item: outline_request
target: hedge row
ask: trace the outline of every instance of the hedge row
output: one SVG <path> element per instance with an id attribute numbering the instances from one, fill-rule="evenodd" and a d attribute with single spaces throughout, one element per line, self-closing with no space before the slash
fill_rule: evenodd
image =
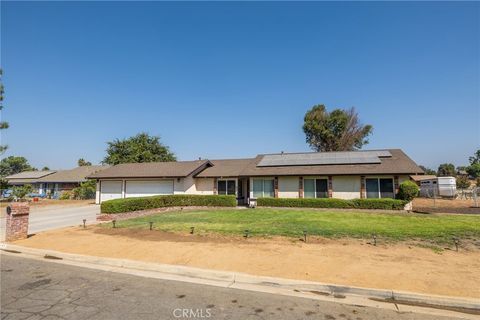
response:
<path id="1" fill-rule="evenodd" d="M 402 210 L 407 202 L 403 200 L 391 199 L 359 199 L 347 200 L 331 198 L 318 198 L 314 199 L 306 198 L 260 198 L 256 200 L 258 206 L 276 207 L 293 207 L 316 208 L 333 208 L 356 209 L 373 209 L 396 210 Z"/>
<path id="2" fill-rule="evenodd" d="M 231 207 L 235 207 L 237 204 L 235 196 L 229 195 L 230 196 L 222 195 L 166 195 L 162 196 L 157 196 L 117 199 L 106 201 L 101 203 L 101 213 L 119 213 L 158 208 L 178 206 L 210 206 Z"/>

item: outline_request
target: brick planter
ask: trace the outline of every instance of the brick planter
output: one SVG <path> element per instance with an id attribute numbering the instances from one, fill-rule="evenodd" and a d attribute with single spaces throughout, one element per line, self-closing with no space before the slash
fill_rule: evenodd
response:
<path id="1" fill-rule="evenodd" d="M 27 238 L 28 234 L 29 214 L 29 204 L 26 202 L 15 202 L 10 204 L 7 208 L 5 242 L 13 241 Z"/>

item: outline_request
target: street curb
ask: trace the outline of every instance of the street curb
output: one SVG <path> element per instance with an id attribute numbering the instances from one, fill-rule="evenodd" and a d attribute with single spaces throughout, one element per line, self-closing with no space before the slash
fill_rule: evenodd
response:
<path id="1" fill-rule="evenodd" d="M 176 280 L 232 288 L 251 288 L 284 291 L 290 291 L 300 293 L 313 293 L 327 297 L 341 299 L 348 295 L 358 296 L 369 299 L 380 299 L 394 304 L 396 300 L 415 304 L 431 306 L 471 309 L 480 311 L 480 299 L 451 297 L 451 296 L 428 295 L 411 292 L 349 286 L 308 281 L 259 276 L 236 272 L 221 271 L 184 266 L 152 263 L 123 259 L 107 258 L 67 253 L 43 249 L 37 249 L 17 245 L 1 243 L 0 249 L 6 252 L 27 254 L 42 259 L 47 255 L 55 260 L 51 261 L 73 264 L 77 263 L 81 264 L 97 266 L 102 270 L 107 271 L 111 268 L 121 268 L 129 271 L 131 275 L 137 271 L 149 274 L 155 273 L 158 279 L 158 273 L 162 274 L 164 279 Z"/>

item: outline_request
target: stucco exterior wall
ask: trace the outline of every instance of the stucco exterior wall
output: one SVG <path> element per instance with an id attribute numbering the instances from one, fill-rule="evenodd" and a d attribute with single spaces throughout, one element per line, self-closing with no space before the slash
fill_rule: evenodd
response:
<path id="1" fill-rule="evenodd" d="M 190 176 L 183 179 L 179 179 L 182 181 L 183 185 L 183 190 L 185 194 L 197 194 L 196 187 L 196 183 L 195 178 L 194 178 Z"/>
<path id="2" fill-rule="evenodd" d="M 344 199 L 351 199 L 360 198 L 360 189 L 361 185 L 360 176 L 332 176 L 332 191 L 333 189 L 332 196 L 333 198 Z"/>
<path id="3" fill-rule="evenodd" d="M 212 178 L 196 178 L 195 181 L 196 191 L 195 189 L 196 194 L 207 195 L 213 195 L 214 193 L 214 179 Z"/>
<path id="4" fill-rule="evenodd" d="M 298 198 L 299 196 L 299 177 L 295 176 L 292 177 L 288 176 L 280 177 L 282 176 L 278 177 L 278 197 L 281 198 Z"/>
<path id="5" fill-rule="evenodd" d="M 210 195 L 214 194 L 214 178 L 202 178 L 186 177 L 188 178 L 173 179 L 173 188 L 174 194 L 189 194 Z M 332 176 L 332 197 L 340 199 L 351 199 L 360 198 L 361 181 L 360 176 Z M 278 198 L 299 198 L 299 176 L 280 176 L 278 179 Z M 245 179 L 244 192 L 246 197 L 253 197 L 253 178 Z M 103 181 L 110 180 L 118 180 L 123 181 L 122 188 L 122 193 L 121 197 L 125 198 L 125 189 L 124 191 L 125 181 L 131 180 L 129 179 L 102 179 Z M 373 175 L 371 176 L 366 176 L 366 178 L 393 178 L 393 175 Z M 99 203 L 101 199 L 99 189 L 100 185 L 97 181 L 96 203 Z M 409 175 L 399 175 L 399 184 L 409 179 Z M 250 194 L 246 194 L 247 188 L 247 184 L 249 184 L 250 190 Z M 328 178 L 327 177 L 302 177 L 305 178 Z M 232 178 L 232 180 L 237 180 L 237 192 L 238 190 L 238 179 Z M 261 177 L 267 179 L 273 179 L 273 177 Z M 144 180 L 160 180 L 158 179 L 141 179 Z"/>

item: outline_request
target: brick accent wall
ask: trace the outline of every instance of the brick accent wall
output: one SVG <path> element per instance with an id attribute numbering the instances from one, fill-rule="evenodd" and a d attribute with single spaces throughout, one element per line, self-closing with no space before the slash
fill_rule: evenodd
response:
<path id="1" fill-rule="evenodd" d="M 360 179 L 361 179 L 360 190 L 360 198 L 366 198 L 366 185 L 365 176 L 361 176 Z"/>
<path id="2" fill-rule="evenodd" d="M 278 192 L 278 177 L 274 177 L 274 197 L 277 198 L 278 198 L 279 193 Z"/>
<path id="3" fill-rule="evenodd" d="M 394 183 L 395 197 L 397 193 L 398 195 L 399 187 L 399 176 L 395 175 L 397 176 L 394 176 Z"/>
<path id="4" fill-rule="evenodd" d="M 328 197 L 331 198 L 333 197 L 333 181 L 332 183 L 333 178 L 332 176 L 328 176 Z"/>
<path id="5" fill-rule="evenodd" d="M 218 194 L 217 185 L 218 180 L 219 179 L 215 178 L 213 180 L 213 194 L 216 195 Z"/>
<path id="6" fill-rule="evenodd" d="M 5 241 L 13 241 L 22 239 L 26 239 L 28 235 L 29 211 L 29 204 L 26 202 L 15 202 L 11 203 L 7 209 L 5 237 Z"/>
<path id="7" fill-rule="evenodd" d="M 304 198 L 303 180 L 303 177 L 299 177 L 299 198 Z"/>

